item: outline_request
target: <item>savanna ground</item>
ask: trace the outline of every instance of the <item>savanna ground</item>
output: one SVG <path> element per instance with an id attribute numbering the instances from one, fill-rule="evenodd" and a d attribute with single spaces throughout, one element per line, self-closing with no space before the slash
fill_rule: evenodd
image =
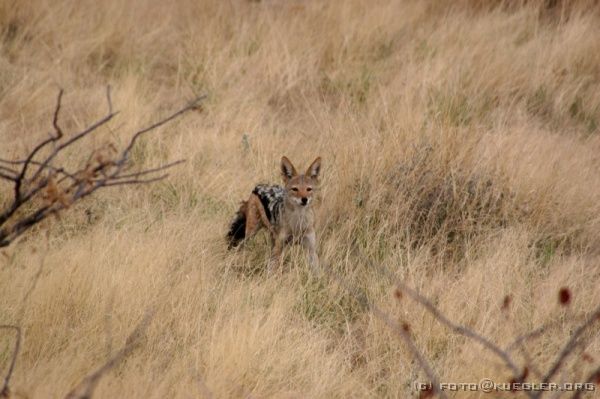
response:
<path id="1" fill-rule="evenodd" d="M 39 225 L 3 251 L 0 260 L 0 324 L 20 324 L 24 336 L 11 384 L 12 394 L 35 398 L 62 397 L 119 349 L 150 307 L 156 310 L 139 346 L 101 379 L 94 397 L 185 398 L 196 397 L 309 398 L 416 397 L 413 382 L 429 380 L 395 332 L 357 299 L 365 297 L 393 320 L 407 323 L 415 343 L 442 381 L 476 382 L 485 377 L 504 382 L 512 378 L 509 369 L 471 340 L 454 334 L 408 297 L 396 298 L 392 275 L 428 298 L 453 321 L 471 327 L 504 348 L 517 336 L 549 322 L 553 327 L 525 344 L 531 360 L 514 351 L 518 363 L 545 371 L 582 318 L 600 303 L 600 124 L 600 14 L 591 2 L 538 2 L 416 1 L 146 1 L 4 1 L 0 2 L 0 158 L 21 158 L 52 129 L 52 114 L 58 89 L 65 88 L 61 121 L 65 133 L 78 131 L 106 112 L 105 86 L 112 85 L 114 108 L 121 111 L 114 122 L 60 160 L 66 166 L 84 163 L 91 149 L 109 142 L 121 147 L 136 128 L 152 122 L 200 93 L 209 94 L 202 108 L 157 131 L 137 145 L 132 158 L 137 167 L 150 167 L 185 158 L 165 182 L 104 190 Z M 264 232 L 240 251 L 227 251 L 223 236 L 239 202 L 260 181 L 279 181 L 278 163 L 283 154 L 303 168 L 319 154 L 324 160 L 317 212 L 320 255 L 324 266 L 344 280 L 312 276 L 300 248 L 287 250 L 284 273 L 268 277 L 264 271 L 270 248 Z M 597 326 L 584 334 L 589 345 L 577 348 L 553 381 L 581 381 L 600 363 L 600 339 Z M 14 337 L 5 331 L 0 338 L 0 361 L 5 371 Z M 567 307 L 559 305 L 557 293 L 564 286 L 573 294 Z M 11 186 L 0 187 L 0 201 L 7 202 Z"/>

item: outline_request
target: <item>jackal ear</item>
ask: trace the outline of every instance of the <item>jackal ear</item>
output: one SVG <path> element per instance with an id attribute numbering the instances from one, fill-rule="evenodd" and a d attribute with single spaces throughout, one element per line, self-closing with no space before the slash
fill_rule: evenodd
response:
<path id="1" fill-rule="evenodd" d="M 313 162 L 308 168 L 305 174 L 305 175 L 309 176 L 314 179 L 318 179 L 319 174 L 321 169 L 321 157 L 317 157 Z"/>
<path id="2" fill-rule="evenodd" d="M 288 180 L 297 175 L 297 172 L 294 166 L 291 162 L 287 157 L 283 156 L 281 160 L 281 171 L 283 180 L 287 183 Z"/>

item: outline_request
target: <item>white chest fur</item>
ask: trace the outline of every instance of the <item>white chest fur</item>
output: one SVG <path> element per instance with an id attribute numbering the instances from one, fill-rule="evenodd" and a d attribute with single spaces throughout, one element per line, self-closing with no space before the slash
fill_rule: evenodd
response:
<path id="1" fill-rule="evenodd" d="M 305 235 L 309 231 L 313 229 L 314 215 L 311 208 L 299 206 L 286 206 L 282 219 L 282 228 L 286 229 L 288 233 L 297 238 Z"/>

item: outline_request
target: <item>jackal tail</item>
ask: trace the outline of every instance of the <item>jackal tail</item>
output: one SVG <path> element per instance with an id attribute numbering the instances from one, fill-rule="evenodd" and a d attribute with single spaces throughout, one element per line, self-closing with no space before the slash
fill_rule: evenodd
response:
<path id="1" fill-rule="evenodd" d="M 231 249 L 238 246 L 245 238 L 246 220 L 245 207 L 246 203 L 242 203 L 241 207 L 237 212 L 230 225 L 229 230 L 227 234 L 228 248 Z"/>

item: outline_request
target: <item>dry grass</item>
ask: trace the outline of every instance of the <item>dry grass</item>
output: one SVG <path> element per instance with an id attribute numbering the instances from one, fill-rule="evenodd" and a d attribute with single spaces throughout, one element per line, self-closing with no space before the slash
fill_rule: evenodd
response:
<path id="1" fill-rule="evenodd" d="M 0 323 L 21 323 L 23 343 L 11 385 L 13 391 L 37 398 L 63 396 L 118 349 L 149 307 L 157 308 L 142 345 L 99 382 L 96 397 L 202 397 L 208 390 L 215 397 L 289 398 L 404 397 L 415 395 L 412 383 L 427 379 L 394 333 L 335 281 L 311 277 L 301 251 L 291 249 L 284 275 L 266 277 L 267 241 L 262 236 L 239 252 L 227 252 L 223 234 L 237 204 L 259 180 L 277 180 L 278 161 L 283 154 L 303 165 L 319 154 L 324 160 L 318 228 L 322 261 L 393 318 L 408 320 L 416 342 L 443 381 L 476 382 L 485 377 L 508 382 L 510 371 L 472 342 L 449 332 L 414 302 L 394 298 L 392 281 L 368 265 L 379 263 L 434 302 L 448 316 L 507 346 L 513 337 L 553 320 L 559 324 L 526 346 L 537 367 L 546 369 L 577 323 L 571 316 L 588 312 L 600 302 L 599 244 L 600 230 L 600 19 L 591 1 L 565 2 L 524 1 L 519 6 L 477 1 L 190 1 L 8 1 L 0 4 L 0 156 L 18 158 L 51 129 L 51 116 L 58 87 L 64 88 L 64 131 L 80 129 L 105 111 L 104 86 L 113 86 L 113 103 L 124 114 L 87 145 L 128 140 L 116 134 L 149 122 L 198 93 L 210 94 L 202 110 L 165 128 L 152 140 L 145 140 L 133 153 L 140 167 L 187 157 L 167 182 L 132 189 L 105 191 L 38 227 L 0 257 Z M 600 338 L 594 331 L 584 361 L 579 348 L 555 381 L 580 381 L 600 362 Z M 568 308 L 559 306 L 556 293 L 564 285 L 574 292 Z M 11 349 L 4 334 L 0 339 L 0 363 L 5 365 Z M 37 284 L 22 312 L 22 299 L 35 280 Z M 64 163 L 76 163 L 86 154 L 70 153 Z M 501 311 L 503 297 L 511 296 L 510 310 Z M 9 193 L 9 186 L 0 188 L 0 200 Z"/>

